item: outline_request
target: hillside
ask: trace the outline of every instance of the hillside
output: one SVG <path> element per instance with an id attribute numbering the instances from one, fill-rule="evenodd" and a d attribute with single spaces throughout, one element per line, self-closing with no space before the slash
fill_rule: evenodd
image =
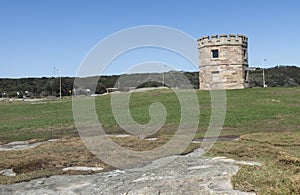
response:
<path id="1" fill-rule="evenodd" d="M 23 95 L 28 95 L 32 97 L 59 96 L 59 78 L 55 77 L 43 77 L 41 78 L 30 78 L 12 79 L 4 78 L 0 79 L 0 95 L 7 97 L 18 97 L 17 92 L 19 93 L 19 97 L 23 97 Z M 276 66 L 276 67 L 265 69 L 266 84 L 270 87 L 293 87 L 300 86 L 300 68 L 295 66 Z M 133 86 L 136 84 L 129 81 L 142 81 L 146 78 L 150 77 L 161 82 L 147 82 L 139 85 L 138 87 L 153 87 L 162 86 L 162 73 L 141 74 L 122 75 L 120 86 L 124 90 L 125 86 Z M 95 93 L 100 94 L 105 93 L 107 88 L 112 88 L 116 85 L 119 75 L 114 75 L 110 76 L 101 76 L 98 83 Z M 70 96 L 74 87 L 79 89 L 83 86 L 73 86 L 74 81 L 74 77 L 62 77 L 62 96 Z M 250 87 L 260 87 L 263 85 L 262 76 L 262 69 L 257 68 L 253 71 L 250 71 Z M 185 72 L 184 74 L 194 88 L 199 88 L 198 72 Z M 174 72 L 169 72 L 164 74 L 165 80 L 168 81 L 167 85 L 171 87 L 173 83 L 178 82 L 178 77 L 174 78 Z M 28 90 L 28 94 L 24 93 Z"/>
<path id="2" fill-rule="evenodd" d="M 266 69 L 265 70 L 266 84 L 270 87 L 293 87 L 300 86 L 300 68 L 295 66 L 278 66 Z M 250 85 L 253 87 L 263 86 L 262 75 L 262 69 L 258 68 L 256 68 L 256 70 L 250 72 Z"/>

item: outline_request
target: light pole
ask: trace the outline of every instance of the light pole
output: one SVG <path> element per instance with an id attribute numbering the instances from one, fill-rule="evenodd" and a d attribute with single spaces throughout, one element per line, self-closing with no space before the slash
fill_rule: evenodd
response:
<path id="1" fill-rule="evenodd" d="M 54 69 L 54 79 L 56 80 L 55 74 L 56 72 L 57 71 L 59 75 L 59 96 L 61 100 L 62 97 L 62 93 L 61 92 L 62 88 L 61 90 L 62 86 L 61 72 L 58 68 L 56 69 L 55 65 L 53 69 Z"/>
<path id="2" fill-rule="evenodd" d="M 60 100 L 62 97 L 62 85 L 61 72 L 62 71 L 58 70 L 59 74 L 59 82 L 60 90 L 59 95 L 60 93 Z"/>
<path id="3" fill-rule="evenodd" d="M 263 61 L 263 87 L 265 88 L 266 87 L 265 76 L 264 68 L 266 60 L 265 58 Z"/>
<path id="4" fill-rule="evenodd" d="M 164 73 L 165 69 L 165 65 L 163 65 L 163 69 L 162 78 L 162 84 L 163 88 L 165 84 L 165 77 Z"/>

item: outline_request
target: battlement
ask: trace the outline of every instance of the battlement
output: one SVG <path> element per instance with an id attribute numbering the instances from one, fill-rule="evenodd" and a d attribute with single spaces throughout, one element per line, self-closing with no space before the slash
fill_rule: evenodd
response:
<path id="1" fill-rule="evenodd" d="M 206 46 L 210 46 L 229 45 L 243 45 L 243 46 L 247 47 L 248 42 L 248 38 L 246 36 L 238 34 L 239 35 L 231 34 L 227 35 L 225 34 L 221 34 L 223 35 L 219 35 L 205 36 L 197 40 L 198 44 L 198 48 L 201 48 Z"/>

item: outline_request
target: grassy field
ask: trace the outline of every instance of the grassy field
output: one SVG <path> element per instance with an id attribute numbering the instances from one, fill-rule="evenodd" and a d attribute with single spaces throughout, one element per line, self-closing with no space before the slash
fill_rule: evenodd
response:
<path id="1" fill-rule="evenodd" d="M 213 156 L 224 156 L 236 159 L 259 161 L 263 163 L 263 167 L 251 167 L 243 166 L 237 175 L 232 178 L 235 188 L 246 191 L 253 191 L 263 194 L 267 193 L 300 194 L 300 111 L 300 88 L 258 88 L 256 89 L 234 90 L 227 91 L 227 112 L 224 127 L 221 133 L 222 136 L 241 136 L 239 141 L 218 141 L 208 155 Z M 56 138 L 62 138 L 61 141 L 41 145 L 36 148 L 22 151 L 0 151 L 0 170 L 6 168 L 13 168 L 19 175 L 14 178 L 0 176 L 0 183 L 9 183 L 27 180 L 33 178 L 58 174 L 62 174 L 61 167 L 80 165 L 101 166 L 107 170 L 113 168 L 106 165 L 89 153 L 79 138 L 75 127 L 72 112 L 72 101 L 69 99 L 28 102 L 0 102 L 0 142 L 5 143 L 18 140 L 30 140 L 34 142 Z M 169 90 L 155 90 L 151 91 L 133 93 L 130 100 L 130 111 L 134 119 L 141 124 L 146 124 L 150 119 L 148 112 L 149 105 L 156 101 L 164 104 L 168 113 L 166 122 L 161 131 L 154 135 L 158 140 L 142 144 L 139 139 L 114 140 L 121 145 L 135 150 L 148 149 L 161 144 L 175 133 L 180 119 L 180 106 L 176 95 Z M 96 110 L 100 121 L 107 133 L 112 134 L 124 133 L 114 119 L 110 106 L 110 95 L 96 97 Z M 209 92 L 198 91 L 200 106 L 200 124 L 195 139 L 203 137 L 209 122 L 211 109 Z M 197 146 L 192 144 L 189 150 Z M 39 167 L 34 169 L 29 167 Z"/>

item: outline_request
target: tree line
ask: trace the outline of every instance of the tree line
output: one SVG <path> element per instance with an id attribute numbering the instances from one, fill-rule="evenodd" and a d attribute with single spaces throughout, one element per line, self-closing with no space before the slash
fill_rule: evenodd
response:
<path id="1" fill-rule="evenodd" d="M 182 83 L 186 83 L 186 77 L 193 88 L 199 88 L 199 72 L 185 72 L 182 74 L 179 72 L 172 71 L 165 73 L 142 73 L 126 75 L 117 75 L 85 78 L 93 81 L 97 81 L 95 89 L 92 89 L 91 93 L 101 94 L 107 92 L 107 88 L 117 88 L 121 90 L 128 90 L 129 87 L 140 88 L 144 87 L 175 86 L 180 87 L 181 83 L 183 88 L 187 86 Z M 32 97 L 40 97 L 59 96 L 60 92 L 60 78 L 56 77 L 44 77 L 40 78 L 22 78 L 18 79 L 0 78 L 0 97 L 21 97 L 25 96 Z M 266 84 L 270 87 L 295 87 L 300 86 L 300 68 L 295 66 L 277 66 L 271 68 L 265 69 L 265 76 Z M 74 87 L 78 93 L 87 93 L 86 89 L 90 86 L 82 85 L 77 81 L 75 86 L 74 84 L 75 77 L 61 77 L 61 90 L 62 96 L 71 96 L 74 92 Z M 261 67 L 249 72 L 249 81 L 251 87 L 259 87 L 263 86 L 262 71 Z"/>
<path id="2" fill-rule="evenodd" d="M 274 67 L 270 68 L 264 70 L 265 74 L 265 80 L 268 87 L 295 87 L 300 86 L 300 68 L 296 66 L 281 66 L 279 65 Z M 262 77 L 263 69 L 257 67 L 255 71 L 250 71 L 249 80 L 251 88 L 252 87 L 256 87 L 263 86 L 263 81 Z"/>

